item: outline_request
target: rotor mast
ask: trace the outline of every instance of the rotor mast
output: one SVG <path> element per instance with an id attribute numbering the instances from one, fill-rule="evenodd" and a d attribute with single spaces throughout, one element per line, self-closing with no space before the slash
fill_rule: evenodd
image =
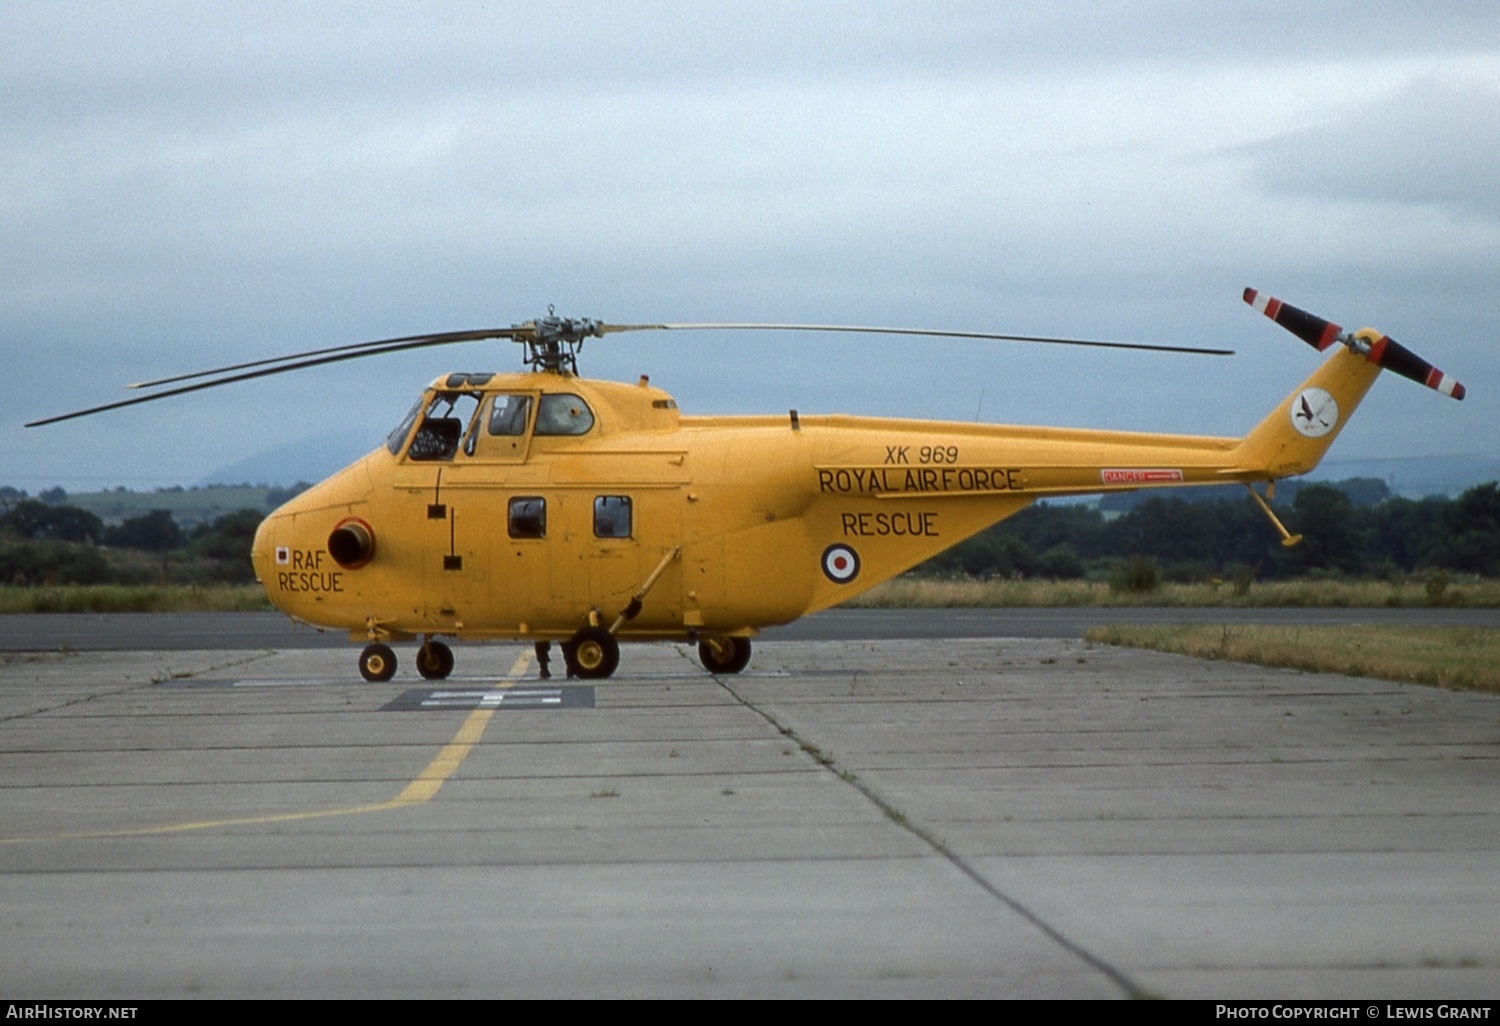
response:
<path id="1" fill-rule="evenodd" d="M 548 316 L 517 326 L 512 337 L 525 344 L 527 351 L 523 361 L 535 371 L 578 375 L 577 356 L 585 339 L 591 337 L 603 337 L 605 325 L 591 318 L 574 318 L 556 317 L 554 306 L 548 305 Z"/>

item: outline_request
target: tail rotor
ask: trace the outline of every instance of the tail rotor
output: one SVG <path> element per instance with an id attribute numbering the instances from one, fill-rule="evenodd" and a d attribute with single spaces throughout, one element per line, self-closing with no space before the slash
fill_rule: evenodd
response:
<path id="1" fill-rule="evenodd" d="M 1467 392 L 1462 384 L 1385 335 L 1372 329 L 1365 329 L 1352 333 L 1346 332 L 1342 327 L 1251 288 L 1245 288 L 1243 296 L 1245 302 L 1321 352 L 1336 343 L 1342 344 L 1371 363 L 1461 401 Z"/>

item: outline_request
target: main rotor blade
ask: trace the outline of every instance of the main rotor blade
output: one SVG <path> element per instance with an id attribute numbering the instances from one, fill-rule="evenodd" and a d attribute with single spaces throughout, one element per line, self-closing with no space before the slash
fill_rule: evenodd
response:
<path id="1" fill-rule="evenodd" d="M 630 325 L 601 325 L 604 334 L 629 331 L 664 330 L 751 330 L 852 333 L 999 340 L 1161 352 L 1173 352 L 1206 355 L 1233 355 L 1234 350 L 1196 347 L 1176 346 L 982 332 L 892 327 L 775 323 L 661 323 Z"/>
<path id="2" fill-rule="evenodd" d="M 398 344 L 408 344 L 412 347 L 423 345 L 436 345 L 508 337 L 512 337 L 520 328 L 515 327 L 508 329 L 485 329 L 404 337 L 364 342 L 306 351 L 156 379 L 124 385 L 131 390 L 157 387 L 162 385 L 191 380 L 329 354 L 350 353 L 345 359 L 364 355 L 367 350 L 371 356 L 389 351 L 386 347 Z"/>
<path id="3" fill-rule="evenodd" d="M 486 329 L 477 331 L 448 333 L 385 340 L 336 348 L 354 351 L 335 352 L 330 355 L 301 354 L 312 358 L 299 359 L 298 354 L 280 359 L 292 362 L 198 382 L 29 422 L 24 427 L 37 427 L 233 383 L 269 376 L 300 369 L 360 358 L 459 342 L 508 337 L 514 329 Z M 236 368 L 229 367 L 193 375 L 184 375 L 183 379 L 223 373 Z"/>
<path id="4" fill-rule="evenodd" d="M 1342 327 L 1251 288 L 1245 288 L 1243 298 L 1246 303 L 1315 348 L 1325 350 L 1336 342 L 1344 344 L 1378 366 L 1461 401 L 1466 393 L 1465 386 L 1384 334 L 1366 329 L 1352 335 L 1345 332 Z"/>
<path id="5" fill-rule="evenodd" d="M 168 385 L 179 386 L 28 422 L 25 427 L 42 426 L 224 385 L 337 362 L 428 347 L 489 339 L 508 339 L 539 344 L 576 343 L 589 336 L 632 331 L 665 330 L 751 330 L 854 333 L 1016 341 L 1120 349 L 1212 355 L 1232 355 L 1232 350 L 949 330 L 836 325 L 770 323 L 667 323 L 611 326 L 594 321 L 574 321 L 550 317 L 507 327 L 409 336 L 323 348 L 129 384 L 130 389 L 150 389 Z"/>

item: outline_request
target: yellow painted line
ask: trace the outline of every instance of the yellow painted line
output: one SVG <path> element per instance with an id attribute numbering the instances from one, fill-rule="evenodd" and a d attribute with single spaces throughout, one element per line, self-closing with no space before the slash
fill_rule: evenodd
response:
<path id="1" fill-rule="evenodd" d="M 480 740 L 486 727 L 495 712 L 495 708 L 474 709 L 465 720 L 452 741 L 444 747 L 425 769 L 399 794 L 381 806 L 392 808 L 422 803 L 431 799 L 459 767 L 472 749 Z M 523 669 L 525 656 L 521 658 Z"/>
<path id="2" fill-rule="evenodd" d="M 482 736 L 496 709 L 474 709 L 465 720 L 452 740 L 442 748 L 422 772 L 399 793 L 387 801 L 354 806 L 299 812 L 193 821 L 119 830 L 68 833 L 30 837 L 0 838 L 0 845 L 44 841 L 152 836 L 236 826 L 273 824 L 363 814 L 400 809 L 429 802 L 457 770 Z M 525 673 L 531 655 L 522 653 L 500 683 L 499 687 L 509 687 Z"/>

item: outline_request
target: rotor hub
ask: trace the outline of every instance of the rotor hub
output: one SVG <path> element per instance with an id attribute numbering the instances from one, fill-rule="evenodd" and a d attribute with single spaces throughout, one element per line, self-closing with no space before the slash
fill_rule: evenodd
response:
<path id="1" fill-rule="evenodd" d="M 523 324 L 515 337 L 527 346 L 526 364 L 535 370 L 577 374 L 577 356 L 586 338 L 604 336 L 603 323 L 590 318 L 568 318 L 555 316 L 549 306 L 549 316 Z"/>

